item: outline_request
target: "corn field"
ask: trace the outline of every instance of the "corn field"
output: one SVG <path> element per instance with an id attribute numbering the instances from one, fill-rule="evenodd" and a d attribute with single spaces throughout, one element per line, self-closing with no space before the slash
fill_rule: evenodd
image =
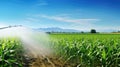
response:
<path id="1" fill-rule="evenodd" d="M 67 67 L 68 64 L 71 67 L 119 67 L 120 65 L 120 35 L 118 34 L 50 34 L 50 41 L 49 48 L 50 46 L 53 50 L 54 48 L 54 55 L 58 57 L 57 61 L 58 60 L 62 60 L 63 62 L 61 67 Z M 25 59 L 24 54 L 24 50 L 21 41 L 17 38 L 1 38 L 0 41 L 0 67 L 24 67 L 25 63 L 24 62 Z"/>
<path id="2" fill-rule="evenodd" d="M 120 35 L 114 34 L 52 34 L 51 37 L 53 48 L 54 49 L 56 50 L 55 54 L 59 56 L 59 59 L 63 59 L 64 60 L 64 64 L 69 63 L 71 63 L 71 67 L 119 67 L 120 65 Z"/>

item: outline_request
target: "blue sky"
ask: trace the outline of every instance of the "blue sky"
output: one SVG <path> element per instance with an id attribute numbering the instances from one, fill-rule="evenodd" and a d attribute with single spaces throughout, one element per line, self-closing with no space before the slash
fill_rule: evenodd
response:
<path id="1" fill-rule="evenodd" d="M 21 25 L 26 26 L 32 28 L 39 28 L 56 27 L 71 29 L 74 29 L 82 31 L 89 31 L 89 30 L 94 28 L 95 29 L 98 31 L 115 31 L 120 30 L 120 0 L 0 0 L 0 27 L 11 25 Z"/>

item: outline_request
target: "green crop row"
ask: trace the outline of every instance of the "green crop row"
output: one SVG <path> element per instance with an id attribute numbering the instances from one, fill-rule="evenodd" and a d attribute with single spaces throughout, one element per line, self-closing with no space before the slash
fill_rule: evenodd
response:
<path id="1" fill-rule="evenodd" d="M 23 54 L 21 53 L 23 53 L 23 49 L 22 44 L 19 39 L 15 38 L 1 38 L 0 41 L 0 67 L 23 67 L 23 62 L 22 61 L 23 59 L 22 58 Z"/>
<path id="2" fill-rule="evenodd" d="M 51 44 L 55 50 L 56 55 L 57 55 L 62 59 L 64 60 L 64 63 L 70 63 L 75 67 L 75 66 L 86 67 L 119 67 L 120 65 L 120 35 L 114 34 L 115 35 L 109 34 L 86 34 L 88 35 L 84 34 L 54 34 L 50 35 L 51 37 L 51 42 L 52 40 Z"/>

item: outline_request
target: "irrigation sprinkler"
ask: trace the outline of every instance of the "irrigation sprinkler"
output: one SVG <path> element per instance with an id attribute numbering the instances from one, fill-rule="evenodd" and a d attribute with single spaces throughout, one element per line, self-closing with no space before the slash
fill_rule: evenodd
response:
<path id="1" fill-rule="evenodd" d="M 22 27 L 22 25 L 15 25 L 13 26 L 1 27 L 0 30 L 9 28 L 16 27 Z"/>

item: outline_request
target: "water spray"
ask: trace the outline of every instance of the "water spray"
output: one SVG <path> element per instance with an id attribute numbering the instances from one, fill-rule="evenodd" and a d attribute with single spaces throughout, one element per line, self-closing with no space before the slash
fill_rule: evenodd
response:
<path id="1" fill-rule="evenodd" d="M 16 37 L 20 38 L 21 42 L 22 40 L 23 46 L 25 49 L 26 53 L 30 53 L 34 55 L 34 56 L 38 56 L 39 55 L 43 56 L 47 55 L 51 53 L 51 50 L 48 46 L 49 43 L 48 42 L 49 38 L 48 40 L 48 36 L 45 32 L 41 31 L 38 31 L 40 32 L 31 29 L 29 28 L 24 27 L 21 25 L 16 25 L 12 26 L 9 26 L 0 28 L 0 37 L 4 37 L 2 38 L 7 37 Z"/>

